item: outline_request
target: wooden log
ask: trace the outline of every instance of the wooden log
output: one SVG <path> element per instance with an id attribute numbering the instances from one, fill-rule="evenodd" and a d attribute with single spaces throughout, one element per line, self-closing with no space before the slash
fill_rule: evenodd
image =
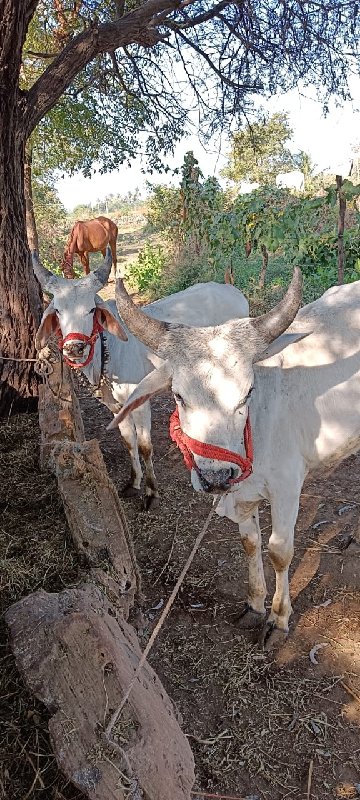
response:
<path id="1" fill-rule="evenodd" d="M 66 439 L 73 441 L 83 442 L 85 438 L 83 423 L 79 403 L 75 393 L 71 372 L 67 366 L 62 360 L 56 343 L 50 341 L 46 348 L 39 352 L 39 366 L 45 365 L 44 372 L 44 383 L 39 386 L 39 423 L 41 432 L 40 459 L 42 469 L 47 469 L 53 446 L 56 442 Z"/>
<path id="2" fill-rule="evenodd" d="M 103 586 L 106 592 L 121 609 L 126 619 L 134 602 L 135 595 L 139 598 L 140 588 L 140 578 L 125 515 L 115 487 L 108 475 L 98 440 L 90 440 L 82 443 L 67 441 L 60 442 L 53 446 L 51 464 L 57 478 L 58 484 L 71 534 L 76 547 L 90 568 L 92 577 Z"/>
<path id="3" fill-rule="evenodd" d="M 346 199 L 343 187 L 344 180 L 341 175 L 336 175 L 336 180 L 338 199 L 339 210 L 338 217 L 338 243 L 337 241 L 338 249 L 338 284 L 342 285 L 344 281 L 345 250 L 344 236 L 346 205 Z"/>
<path id="4" fill-rule="evenodd" d="M 69 589 L 57 594 L 49 594 L 41 590 L 11 606 L 6 614 L 6 620 L 11 629 L 12 645 L 18 667 L 31 691 L 47 706 L 53 715 L 49 722 L 49 729 L 56 760 L 67 777 L 91 800 L 189 800 L 194 780 L 193 758 L 187 739 L 181 731 L 171 702 L 158 678 L 149 664 L 145 664 L 114 729 L 112 743 L 106 739 L 105 728 L 114 710 L 118 707 L 134 673 L 141 654 L 139 644 L 132 628 L 121 617 L 116 619 L 116 610 L 97 588 L 88 584 L 76 589 Z"/>

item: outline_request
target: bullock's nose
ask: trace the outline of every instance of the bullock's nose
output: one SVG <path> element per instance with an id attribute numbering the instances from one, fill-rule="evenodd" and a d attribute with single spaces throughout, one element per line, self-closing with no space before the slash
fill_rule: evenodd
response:
<path id="1" fill-rule="evenodd" d="M 70 342 L 65 344 L 63 349 L 67 355 L 75 356 L 81 356 L 83 355 L 86 344 L 87 343 L 79 342 Z"/>
<path id="2" fill-rule="evenodd" d="M 229 488 L 229 480 L 235 478 L 238 471 L 232 468 L 224 468 L 217 470 L 204 470 L 198 469 L 197 473 L 203 489 L 204 491 L 209 493 L 213 492 L 224 491 Z"/>

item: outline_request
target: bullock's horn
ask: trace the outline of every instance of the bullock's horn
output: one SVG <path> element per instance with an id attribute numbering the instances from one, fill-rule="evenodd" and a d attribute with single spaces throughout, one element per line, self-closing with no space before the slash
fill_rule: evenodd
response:
<path id="1" fill-rule="evenodd" d="M 138 338 L 148 347 L 156 351 L 159 347 L 164 334 L 169 328 L 169 324 L 150 317 L 136 306 L 128 294 L 121 278 L 116 283 L 116 302 L 119 314 L 132 333 Z"/>
<path id="2" fill-rule="evenodd" d="M 43 290 L 47 291 L 53 294 L 54 290 L 59 283 L 59 277 L 55 275 L 43 266 L 39 258 L 39 253 L 35 250 L 31 252 L 33 270 Z"/>
<path id="3" fill-rule="evenodd" d="M 297 267 L 295 267 L 292 280 L 285 295 L 282 299 L 270 312 L 255 318 L 251 319 L 251 324 L 258 334 L 263 338 L 265 342 L 270 343 L 283 334 L 293 321 L 300 307 L 302 296 L 302 283 L 303 283 L 301 270 Z"/>
<path id="4" fill-rule="evenodd" d="M 108 245 L 106 249 L 106 254 L 100 267 L 99 267 L 91 273 L 91 279 L 99 285 L 95 288 L 99 289 L 103 288 L 106 284 L 108 280 L 110 274 L 112 263 L 112 255 L 111 250 Z"/>

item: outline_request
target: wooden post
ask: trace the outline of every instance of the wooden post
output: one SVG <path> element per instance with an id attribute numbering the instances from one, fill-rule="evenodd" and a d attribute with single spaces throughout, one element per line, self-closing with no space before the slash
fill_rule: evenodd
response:
<path id="1" fill-rule="evenodd" d="M 97 439 L 81 443 L 65 440 L 54 445 L 50 462 L 56 476 L 68 523 L 76 548 L 90 568 L 90 575 L 105 591 L 121 610 L 126 620 L 135 598 L 140 595 L 140 578 L 124 511 L 113 483 L 109 477 Z"/>
<path id="2" fill-rule="evenodd" d="M 265 286 L 266 274 L 268 263 L 268 252 L 264 244 L 261 245 L 262 261 L 262 265 L 261 270 L 259 276 L 259 280 L 258 282 L 259 288 L 263 289 Z"/>
<path id="3" fill-rule="evenodd" d="M 39 354 L 39 364 L 44 366 L 44 383 L 39 386 L 39 423 L 41 432 L 40 459 L 42 469 L 48 469 L 49 461 L 54 444 L 65 439 L 80 442 L 85 440 L 83 423 L 79 403 L 76 396 L 70 369 L 63 363 L 56 343 L 50 341 L 46 347 Z"/>
<path id="4" fill-rule="evenodd" d="M 344 237 L 345 218 L 346 206 L 346 199 L 343 190 L 343 179 L 341 175 L 336 175 L 336 181 L 339 205 L 338 226 L 338 284 L 341 285 L 344 281 L 344 270 L 345 258 Z"/>

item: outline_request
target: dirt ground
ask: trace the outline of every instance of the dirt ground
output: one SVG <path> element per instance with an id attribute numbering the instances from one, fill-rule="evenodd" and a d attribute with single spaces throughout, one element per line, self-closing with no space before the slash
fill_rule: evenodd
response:
<path id="1" fill-rule="evenodd" d="M 291 589 L 294 611 L 289 637 L 277 654 L 262 651 L 256 642 L 256 631 L 243 631 L 237 618 L 246 594 L 247 568 L 235 524 L 215 517 L 149 659 L 182 715 L 183 729 L 189 738 L 196 762 L 196 791 L 256 800 L 351 798 L 360 797 L 360 556 L 354 540 L 360 521 L 360 456 L 353 456 L 329 475 L 309 479 L 304 487 L 297 527 L 295 555 L 291 570 Z M 21 596 L 42 586 L 50 592 L 80 582 L 82 573 L 68 536 L 67 525 L 53 478 L 39 473 L 37 417 L 24 415 L 6 422 L 0 432 L 0 497 L 2 517 L 0 528 L 0 558 L 2 566 L 2 610 Z M 124 501 L 143 581 L 145 626 L 141 640 L 144 646 L 211 506 L 210 498 L 193 493 L 185 466 L 168 438 L 168 421 L 172 398 L 159 397 L 153 405 L 153 435 L 156 469 L 161 491 L 161 508 L 146 515 L 139 500 Z M 57 771 L 47 736 L 47 712 L 26 693 L 14 665 L 3 623 L 1 643 L 2 664 L 0 738 L 0 797 L 9 800 L 80 800 L 81 796 Z M 110 413 L 80 388 L 87 437 L 98 436 L 110 474 L 120 492 L 129 475 L 129 459 L 117 433 L 104 430 Z M 266 574 L 270 599 L 275 581 L 265 553 L 270 523 L 267 506 L 261 509 Z M 325 645 L 314 654 L 318 664 L 311 662 L 309 652 L 318 644 Z"/>

